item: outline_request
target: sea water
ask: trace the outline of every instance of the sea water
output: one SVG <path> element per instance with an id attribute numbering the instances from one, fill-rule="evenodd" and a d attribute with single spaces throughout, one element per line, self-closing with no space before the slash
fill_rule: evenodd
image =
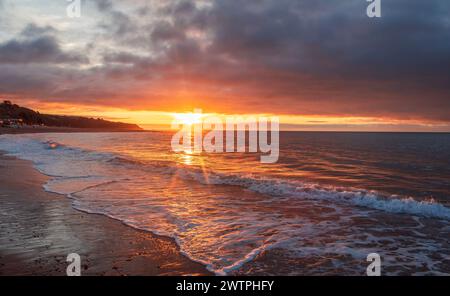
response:
<path id="1" fill-rule="evenodd" d="M 286 275 L 365 275 L 368 253 L 377 253 L 381 256 L 382 274 L 391 275 L 416 274 L 450 274 L 450 134 L 380 133 L 328 133 L 282 132 L 280 136 L 280 158 L 276 164 L 261 164 L 257 153 L 194 154 L 189 151 L 174 153 L 170 147 L 172 132 L 140 132 L 136 133 L 68 133 L 9 135 L 0 135 L 0 149 L 19 158 L 32 161 L 36 169 L 52 178 L 44 186 L 45 190 L 62 194 L 70 198 L 74 208 L 91 213 L 100 213 L 121 221 L 129 226 L 174 238 L 186 256 L 205 265 L 208 269 L 218 274 Z"/>

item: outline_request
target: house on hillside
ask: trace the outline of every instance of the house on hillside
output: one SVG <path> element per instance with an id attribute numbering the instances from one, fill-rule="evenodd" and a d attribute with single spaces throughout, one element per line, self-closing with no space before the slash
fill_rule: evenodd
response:
<path id="1" fill-rule="evenodd" d="M 3 127 L 14 128 L 18 128 L 24 125 L 24 123 L 22 119 L 0 119 L 0 126 Z"/>

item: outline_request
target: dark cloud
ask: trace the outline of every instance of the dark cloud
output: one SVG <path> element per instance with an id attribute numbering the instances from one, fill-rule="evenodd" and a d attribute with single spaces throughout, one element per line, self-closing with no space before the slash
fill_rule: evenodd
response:
<path id="1" fill-rule="evenodd" d="M 128 34 L 132 34 L 139 29 L 133 21 L 131 16 L 118 9 L 116 9 L 112 1 L 108 0 L 95 0 L 96 8 L 107 18 L 100 20 L 99 27 L 103 29 L 105 34 L 110 38 L 122 40 L 125 38 L 129 38 Z M 137 15 L 140 12 L 135 11 Z"/>
<path id="2" fill-rule="evenodd" d="M 151 37 L 152 41 L 156 43 L 169 41 L 181 39 L 184 37 L 184 33 L 176 28 L 170 23 L 167 21 L 162 21 L 156 24 L 155 24 L 151 33 Z"/>
<path id="3" fill-rule="evenodd" d="M 2 65 L 0 67 L 0 93 L 6 96 L 18 96 L 31 97 L 37 94 L 48 93 L 56 87 L 53 82 L 58 81 L 61 77 L 60 73 L 54 73 L 52 70 L 45 66 L 37 66 L 31 67 L 25 64 L 17 65 Z"/>
<path id="4" fill-rule="evenodd" d="M 98 9 L 103 12 L 109 12 L 113 10 L 113 5 L 112 1 L 108 0 L 96 0 L 94 1 L 96 4 Z"/>
<path id="5" fill-rule="evenodd" d="M 365 1 L 346 1 L 332 3 L 323 0 L 315 1 L 288 0 L 272 1 L 260 1 L 258 6 L 249 4 L 245 1 L 231 1 L 217 0 L 210 13 L 214 39 L 212 53 L 225 54 L 242 61 L 250 61 L 267 68 L 289 72 L 325 76 L 341 76 L 374 78 L 393 77 L 401 79 L 400 75 L 416 75 L 421 76 L 423 72 L 437 76 L 443 74 L 450 67 L 450 32 L 448 22 L 450 3 L 443 1 L 397 0 L 383 3 L 384 16 L 380 19 L 368 19 L 365 15 Z"/>
<path id="6" fill-rule="evenodd" d="M 59 32 L 55 28 L 49 25 L 45 26 L 40 26 L 33 23 L 29 23 L 24 28 L 16 38 L 0 43 L 0 64 L 45 64 L 49 65 L 56 64 L 66 64 L 75 65 L 89 62 L 88 61 L 87 57 L 77 53 L 65 51 L 61 48 L 60 43 L 55 35 Z"/>
<path id="7" fill-rule="evenodd" d="M 13 40 L 0 44 L 0 63 L 5 64 L 23 64 L 34 63 L 38 64 L 47 63 L 53 63 L 57 64 L 66 63 L 75 63 L 75 64 L 87 62 L 86 58 L 76 53 L 69 53 L 62 51 L 56 39 L 51 36 L 42 36 L 37 38 L 18 41 L 19 40 Z"/>
<path id="8" fill-rule="evenodd" d="M 450 95 L 450 38 L 449 21 L 450 3 L 446 1 L 395 0 L 383 3 L 383 18 L 370 20 L 365 14 L 366 2 L 353 0 L 340 2 L 300 0 L 259 1 L 255 3 L 243 0 L 216 0 L 211 8 L 195 8 L 185 2 L 177 3 L 165 9 L 166 13 L 172 17 L 172 25 L 164 28 L 165 41 L 171 41 L 164 51 L 169 63 L 175 67 L 182 64 L 185 80 L 202 81 L 216 86 L 211 97 L 220 96 L 224 85 L 229 85 L 235 98 L 257 97 L 259 110 L 278 112 L 311 113 L 320 114 L 325 112 L 352 115 L 421 116 L 449 121 Z M 198 44 L 202 42 L 188 37 L 188 30 L 198 30 L 211 37 L 211 43 L 203 49 Z M 239 99 L 231 100 L 238 110 L 249 101 Z M 175 78 L 171 71 L 168 77 Z M 154 32 L 161 32 L 158 26 Z"/>
<path id="9" fill-rule="evenodd" d="M 57 31 L 54 27 L 50 26 L 39 26 L 35 24 L 31 23 L 30 23 L 22 30 L 21 35 L 25 37 L 33 37 L 45 35 L 52 35 L 56 33 Z"/>
<path id="10" fill-rule="evenodd" d="M 127 107 L 168 108 L 185 103 L 182 98 L 177 101 L 176 94 L 188 93 L 196 107 L 214 106 L 215 111 L 270 112 L 300 114 L 342 115 L 407 118 L 450 121 L 450 2 L 445 0 L 399 0 L 383 1 L 381 19 L 369 19 L 365 14 L 368 3 L 362 0 L 331 1 L 327 0 L 216 0 L 207 5 L 193 1 L 167 1 L 154 7 L 139 1 L 126 2 L 134 9 L 121 10 L 118 3 L 107 0 L 95 0 L 96 8 L 104 16 L 98 20 L 98 27 L 102 32 L 97 43 L 91 43 L 92 48 L 102 53 L 102 65 L 82 71 L 82 78 L 71 87 L 57 93 L 59 100 L 80 100 L 108 105 L 119 103 L 119 97 L 127 97 Z M 35 32 L 41 37 L 30 40 L 14 40 L 0 45 L 0 63 L 28 63 L 34 61 L 45 63 L 79 63 L 82 57 L 62 52 L 49 30 L 31 25 L 22 34 L 29 37 Z M 115 45 L 105 47 L 103 41 Z M 49 96 L 57 97 L 53 91 Z"/>

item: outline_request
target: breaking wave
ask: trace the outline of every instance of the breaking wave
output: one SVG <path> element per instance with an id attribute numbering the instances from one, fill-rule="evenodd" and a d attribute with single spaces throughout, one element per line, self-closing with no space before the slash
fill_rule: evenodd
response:
<path id="1" fill-rule="evenodd" d="M 327 200 L 335 202 L 345 202 L 345 203 L 393 213 L 409 214 L 446 220 L 450 220 L 450 208 L 447 207 L 433 199 L 418 201 L 411 197 L 403 197 L 396 195 L 386 195 L 376 191 L 359 189 L 325 186 L 311 183 L 307 183 L 296 181 L 289 181 L 277 179 L 272 179 L 250 176 L 229 175 L 209 173 L 205 178 L 205 174 L 195 171 L 185 171 L 184 176 L 190 177 L 203 184 L 216 185 L 226 185 L 239 186 L 260 193 L 272 196 L 284 197 L 292 197 Z"/>

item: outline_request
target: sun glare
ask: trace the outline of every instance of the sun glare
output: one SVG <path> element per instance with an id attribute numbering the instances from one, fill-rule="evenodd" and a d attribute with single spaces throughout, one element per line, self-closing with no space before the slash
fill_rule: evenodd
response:
<path id="1" fill-rule="evenodd" d="M 197 113 L 174 113 L 173 116 L 176 122 L 180 124 L 187 125 L 191 125 L 201 123 L 202 118 L 204 115 L 205 114 Z"/>

